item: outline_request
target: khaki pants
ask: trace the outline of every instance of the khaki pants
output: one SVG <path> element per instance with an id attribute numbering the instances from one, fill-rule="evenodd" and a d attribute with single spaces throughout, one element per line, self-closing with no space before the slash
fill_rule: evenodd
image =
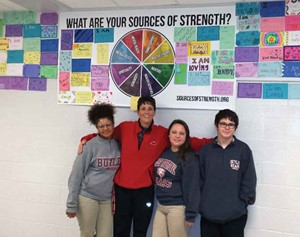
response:
<path id="1" fill-rule="evenodd" d="M 103 201 L 99 201 L 95 200 L 79 195 L 79 206 L 77 216 L 81 234 L 81 237 L 111 237 L 112 235 L 113 223 L 113 219 L 111 205 L 111 200 Z"/>
<path id="2" fill-rule="evenodd" d="M 185 206 L 182 205 L 166 206 L 161 205 L 158 203 L 154 218 L 153 225 L 152 237 L 187 237 L 187 229 L 185 225 Z"/>

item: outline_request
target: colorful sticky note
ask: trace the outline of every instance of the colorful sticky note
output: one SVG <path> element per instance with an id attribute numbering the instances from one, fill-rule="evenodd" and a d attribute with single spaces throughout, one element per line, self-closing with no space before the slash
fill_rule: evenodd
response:
<path id="1" fill-rule="evenodd" d="M 57 38 L 57 26 L 41 26 L 41 37 L 44 38 Z"/>
<path id="2" fill-rule="evenodd" d="M 5 32 L 5 36 L 8 37 L 15 37 L 22 36 L 23 34 L 23 26 L 20 24 L 16 24 L 18 25 L 6 25 Z"/>
<path id="3" fill-rule="evenodd" d="M 137 103 L 140 97 L 132 96 L 130 98 L 130 109 L 134 111 L 137 111 Z"/>
<path id="4" fill-rule="evenodd" d="M 284 54 L 283 52 L 284 57 L 284 61 L 300 61 L 300 46 L 284 46 Z"/>
<path id="5" fill-rule="evenodd" d="M 243 31 L 236 33 L 236 45 L 241 47 L 250 46 L 255 46 L 259 45 L 260 39 L 260 32 L 258 31 L 247 31 L 241 32 Z"/>
<path id="6" fill-rule="evenodd" d="M 219 40 L 220 38 L 220 26 L 209 26 L 207 27 L 197 27 L 197 41 L 212 41 Z"/>
<path id="7" fill-rule="evenodd" d="M 44 52 L 49 52 L 58 51 L 58 39 L 42 39 L 41 42 L 41 51 Z"/>
<path id="8" fill-rule="evenodd" d="M 23 39 L 23 43 L 24 51 L 27 52 L 40 52 L 41 47 L 40 38 L 25 38 Z"/>
<path id="9" fill-rule="evenodd" d="M 93 35 L 94 33 L 92 29 L 75 29 L 75 38 L 74 42 L 76 43 L 93 42 L 93 37 L 94 37 Z"/>
<path id="10" fill-rule="evenodd" d="M 263 86 L 263 99 L 288 99 L 288 83 L 264 83 Z"/>
<path id="11" fill-rule="evenodd" d="M 24 31 L 23 36 L 25 38 L 30 38 L 41 37 L 41 25 L 39 24 L 27 24 L 23 26 L 23 33 Z"/>
<path id="12" fill-rule="evenodd" d="M 22 50 L 8 50 L 7 53 L 7 63 L 23 63 L 24 57 L 24 51 Z"/>
<path id="13" fill-rule="evenodd" d="M 0 50 L 7 50 L 9 47 L 9 40 L 6 38 L 0 38 Z"/>
<path id="14" fill-rule="evenodd" d="M 98 44 L 97 47 L 97 64 L 108 64 L 109 58 L 109 45 L 107 44 Z"/>
<path id="15" fill-rule="evenodd" d="M 27 90 L 28 82 L 28 78 L 22 77 L 11 77 L 10 82 L 10 89 L 15 90 Z"/>
<path id="16" fill-rule="evenodd" d="M 91 90 L 94 91 L 108 91 L 109 89 L 109 77 L 105 78 L 92 78 L 91 81 Z"/>
<path id="17" fill-rule="evenodd" d="M 175 75 L 174 84 L 186 84 L 187 82 L 187 65 L 186 63 L 184 64 L 176 64 L 175 69 Z"/>
<path id="18" fill-rule="evenodd" d="M 237 78 L 246 77 L 254 77 L 254 78 L 258 76 L 258 63 L 238 63 L 236 64 L 235 65 L 235 75 Z"/>
<path id="19" fill-rule="evenodd" d="M 61 50 L 72 50 L 73 40 L 73 30 L 62 30 L 61 33 L 61 38 L 60 36 L 61 43 L 60 41 L 61 45 Z"/>
<path id="20" fill-rule="evenodd" d="M 8 12 L 4 12 L 4 20 L 5 24 L 9 25 L 16 24 L 34 24 L 36 21 L 36 13 L 32 11 L 6 11 Z"/>
<path id="21" fill-rule="evenodd" d="M 86 91 L 76 91 L 75 94 L 75 103 L 78 104 L 84 104 L 88 105 L 93 104 L 93 96 L 92 92 Z"/>
<path id="22" fill-rule="evenodd" d="M 46 13 L 42 13 L 40 16 L 40 23 L 43 25 L 49 25 L 49 26 L 53 25 L 57 25 L 58 23 L 58 13 L 54 12 L 48 12 Z"/>
<path id="23" fill-rule="evenodd" d="M 70 72 L 60 72 L 59 75 L 59 91 L 70 91 Z"/>
<path id="24" fill-rule="evenodd" d="M 9 40 L 9 50 L 22 50 L 23 48 L 23 38 L 21 37 L 10 37 Z"/>
<path id="25" fill-rule="evenodd" d="M 212 84 L 212 94 L 215 95 L 233 95 L 234 87 L 234 82 L 220 81 L 213 81 Z"/>
<path id="26" fill-rule="evenodd" d="M 0 77 L 0 89 L 2 90 L 6 90 L 10 89 L 10 77 Z"/>
<path id="27" fill-rule="evenodd" d="M 289 99 L 300 99 L 300 84 L 289 84 L 288 92 L 289 94 Z"/>
<path id="28" fill-rule="evenodd" d="M 260 6 L 258 2 L 245 2 L 241 3 L 236 3 L 236 16 L 253 15 L 258 15 L 260 10 Z"/>
<path id="29" fill-rule="evenodd" d="M 72 59 L 72 72 L 90 72 L 91 68 L 91 59 Z"/>
<path id="30" fill-rule="evenodd" d="M 267 2 L 269 1 L 263 1 L 265 2 L 260 2 L 260 13 L 261 17 L 276 17 L 285 16 L 285 1 L 273 1 Z"/>
<path id="31" fill-rule="evenodd" d="M 240 98 L 261 98 L 262 92 L 262 83 L 238 83 L 238 92 L 237 97 Z"/>
<path id="32" fill-rule="evenodd" d="M 281 62 L 259 62 L 258 65 L 258 77 L 282 77 L 282 66 Z"/>
<path id="33" fill-rule="evenodd" d="M 41 69 L 40 76 L 41 78 L 56 79 L 57 79 L 58 70 L 57 66 L 55 66 L 41 65 L 40 71 Z"/>
<path id="34" fill-rule="evenodd" d="M 25 64 L 23 67 L 23 76 L 28 77 L 39 77 L 40 75 L 40 65 L 35 65 Z"/>
<path id="35" fill-rule="evenodd" d="M 95 29 L 95 41 L 93 42 L 98 43 L 114 42 L 114 28 L 99 28 Z"/>
<path id="36" fill-rule="evenodd" d="M 41 59 L 40 64 L 43 65 L 57 65 L 58 63 L 58 53 L 56 52 L 42 52 L 41 55 Z"/>
<path id="37" fill-rule="evenodd" d="M 209 86 L 211 82 L 210 77 L 210 72 L 201 71 L 203 72 L 197 71 L 199 72 L 188 72 L 188 86 Z"/>
<path id="38" fill-rule="evenodd" d="M 174 30 L 174 41 L 177 42 L 188 42 L 195 41 L 197 38 L 197 28 L 195 27 L 175 27 Z"/>
<path id="39" fill-rule="evenodd" d="M 29 85 L 28 90 L 31 91 L 46 91 L 47 87 L 47 81 L 46 79 L 38 78 L 29 78 Z"/>
<path id="40" fill-rule="evenodd" d="M 296 77 L 296 78 L 300 77 L 300 63 L 298 62 L 287 61 L 283 62 L 283 77 Z"/>
<path id="41" fill-rule="evenodd" d="M 259 47 L 236 47 L 235 50 L 235 62 L 258 62 L 259 54 Z"/>
<path id="42" fill-rule="evenodd" d="M 74 44 L 73 45 L 73 58 L 87 58 L 85 57 L 91 58 L 92 56 L 93 45 L 89 43 L 84 43 L 76 44 L 78 43 Z"/>

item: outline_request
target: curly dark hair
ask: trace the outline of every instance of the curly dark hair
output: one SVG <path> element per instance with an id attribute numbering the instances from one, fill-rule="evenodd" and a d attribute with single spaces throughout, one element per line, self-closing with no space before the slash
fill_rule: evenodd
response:
<path id="1" fill-rule="evenodd" d="M 97 126 L 98 121 L 103 118 L 107 118 L 111 120 L 114 125 L 114 117 L 115 109 L 113 105 L 105 103 L 100 103 L 102 104 L 96 104 L 92 105 L 88 112 L 88 119 L 90 123 L 96 126 Z"/>

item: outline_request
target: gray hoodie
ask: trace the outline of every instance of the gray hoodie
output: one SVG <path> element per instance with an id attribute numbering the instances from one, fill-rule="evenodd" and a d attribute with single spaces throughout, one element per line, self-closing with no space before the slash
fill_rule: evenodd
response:
<path id="1" fill-rule="evenodd" d="M 113 139 L 108 140 L 104 139 L 99 136 L 96 136 L 87 143 L 84 147 L 83 153 L 77 156 L 74 162 L 68 183 L 69 193 L 67 200 L 67 212 L 72 213 L 77 213 L 79 194 L 89 198 L 101 201 L 110 199 L 112 194 L 113 179 L 116 172 L 120 165 L 120 147 L 117 141 Z"/>

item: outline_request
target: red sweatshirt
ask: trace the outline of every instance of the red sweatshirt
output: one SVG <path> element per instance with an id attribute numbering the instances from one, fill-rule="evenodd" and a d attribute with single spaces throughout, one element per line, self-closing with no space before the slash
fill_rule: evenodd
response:
<path id="1" fill-rule="evenodd" d="M 138 139 L 137 135 L 142 129 L 140 126 L 138 121 L 125 121 L 118 125 L 114 130 L 114 136 L 121 144 L 121 165 L 115 176 L 114 181 L 116 184 L 124 188 L 135 189 L 152 186 L 153 182 L 153 167 L 154 163 L 167 146 L 169 146 L 168 131 L 165 127 L 159 126 L 153 124 L 150 132 L 145 133 L 139 150 L 138 147 Z M 198 150 L 206 144 L 212 142 L 212 139 L 201 139 L 192 137 L 191 140 L 192 149 Z M 89 140 L 97 134 L 89 134 L 81 139 Z"/>

